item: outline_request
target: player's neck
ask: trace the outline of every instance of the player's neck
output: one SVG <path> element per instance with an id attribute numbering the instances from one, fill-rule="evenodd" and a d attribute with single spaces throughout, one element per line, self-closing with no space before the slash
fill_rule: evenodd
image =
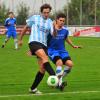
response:
<path id="1" fill-rule="evenodd" d="M 14 18 L 10 17 L 8 18 L 12 19 Z"/>
<path id="2" fill-rule="evenodd" d="M 63 27 L 58 25 L 57 28 L 58 26 L 58 30 L 63 29 L 61 28 Z"/>
<path id="3" fill-rule="evenodd" d="M 42 15 L 42 17 L 45 21 L 46 20 L 49 18 Z"/>

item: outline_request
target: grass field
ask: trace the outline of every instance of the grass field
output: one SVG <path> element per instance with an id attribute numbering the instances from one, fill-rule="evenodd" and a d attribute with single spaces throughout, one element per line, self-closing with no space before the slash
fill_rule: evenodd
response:
<path id="1" fill-rule="evenodd" d="M 74 63 L 74 66 L 72 71 L 68 77 L 65 79 L 68 81 L 68 85 L 63 92 L 61 92 L 58 90 L 47 86 L 46 81 L 48 76 L 47 72 L 46 75 L 41 83 L 38 88 L 43 92 L 43 95 L 32 95 L 28 93 L 28 90 L 32 83 L 36 73 L 38 71 L 38 67 L 37 62 L 35 57 L 28 57 L 26 54 L 27 49 L 28 51 L 27 41 L 28 43 L 28 39 L 27 35 L 24 39 L 24 43 L 21 49 L 16 51 L 17 50 L 14 50 L 13 40 L 11 39 L 8 43 L 4 49 L 0 48 L 0 100 L 100 100 L 100 38 L 72 38 L 71 36 L 71 38 L 75 44 L 83 45 L 83 49 L 74 49 L 67 45 L 66 47 L 70 54 Z M 0 36 L 0 45 L 1 45 L 4 39 L 4 36 Z M 55 68 L 54 64 L 51 63 L 53 67 L 54 68 Z"/>

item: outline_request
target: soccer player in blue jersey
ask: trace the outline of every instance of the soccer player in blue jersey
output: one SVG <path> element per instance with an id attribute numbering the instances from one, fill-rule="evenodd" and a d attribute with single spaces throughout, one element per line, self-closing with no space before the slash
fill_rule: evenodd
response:
<path id="1" fill-rule="evenodd" d="M 3 44 L 2 43 L 2 48 L 4 48 L 6 43 L 7 43 L 11 36 L 13 37 L 15 46 L 15 49 L 18 49 L 17 37 L 16 28 L 16 18 L 14 16 L 13 12 L 9 12 L 8 14 L 9 16 L 10 17 L 5 20 L 5 26 L 7 31 L 5 31 L 6 35 L 6 38 Z"/>
<path id="2" fill-rule="evenodd" d="M 54 37 L 50 35 L 48 37 L 48 54 L 51 60 L 55 63 L 56 67 L 56 75 L 59 76 L 60 79 L 58 87 L 61 89 L 59 90 L 63 90 L 65 85 L 67 84 L 64 82 L 62 82 L 62 78 L 68 74 L 71 70 L 73 65 L 73 63 L 70 56 L 68 52 L 65 48 L 65 41 L 74 48 L 80 48 L 80 46 L 75 46 L 69 38 L 69 36 L 68 38 L 69 33 L 68 29 L 65 27 L 64 26 L 66 16 L 64 14 L 60 13 L 61 14 L 58 14 L 55 22 L 57 25 L 56 24 L 57 28 L 57 33 L 56 37 Z M 64 71 L 62 71 L 62 66 L 65 65 Z"/>
<path id="3" fill-rule="evenodd" d="M 27 23 L 22 32 L 20 36 L 19 43 L 19 45 L 22 45 L 22 39 L 27 29 L 27 28 L 31 28 L 31 33 L 29 39 L 29 46 L 30 50 L 32 53 L 32 54 L 37 56 L 39 67 L 40 67 L 38 72 L 37 73 L 37 74 L 33 83 L 31 87 L 30 92 L 35 93 L 39 93 L 41 92 L 37 90 L 37 87 L 43 78 L 45 73 L 45 69 L 49 74 L 50 75 L 55 75 L 55 73 L 50 64 L 48 60 L 47 47 L 47 38 L 48 34 L 56 35 L 55 34 L 56 32 L 55 27 L 56 29 L 56 25 L 53 25 L 53 23 L 51 19 L 49 18 L 49 14 L 51 10 L 51 6 L 49 4 L 45 4 L 43 5 L 42 5 L 40 9 L 41 13 L 41 15 L 34 15 L 28 19 L 26 20 L 26 24 Z"/>

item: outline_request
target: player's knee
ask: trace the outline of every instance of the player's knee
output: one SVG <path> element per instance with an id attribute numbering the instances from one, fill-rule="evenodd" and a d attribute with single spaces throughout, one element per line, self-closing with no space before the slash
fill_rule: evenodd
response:
<path id="1" fill-rule="evenodd" d="M 66 63 L 67 66 L 72 67 L 73 67 L 73 62 L 70 60 L 69 59 Z"/>
<path id="2" fill-rule="evenodd" d="M 56 61 L 56 66 L 63 66 L 63 63 L 61 59 L 60 59 Z"/>
<path id="3" fill-rule="evenodd" d="M 39 71 L 43 74 L 45 74 L 45 69 L 42 67 L 40 67 Z"/>
<path id="4" fill-rule="evenodd" d="M 43 63 L 44 62 L 48 62 L 48 56 L 46 55 L 45 54 L 42 58 Z"/>

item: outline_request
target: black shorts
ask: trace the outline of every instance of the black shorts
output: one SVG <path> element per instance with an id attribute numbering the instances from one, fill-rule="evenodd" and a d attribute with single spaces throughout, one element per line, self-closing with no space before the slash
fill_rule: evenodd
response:
<path id="1" fill-rule="evenodd" d="M 43 44 L 39 42 L 34 41 L 30 43 L 29 42 L 29 47 L 32 54 L 33 55 L 35 55 L 35 52 L 40 49 L 43 49 L 46 54 L 47 55 L 48 55 L 47 51 L 47 47 Z"/>
<path id="2" fill-rule="evenodd" d="M 71 57 L 69 56 L 63 59 L 62 60 L 60 56 L 56 56 L 55 58 L 54 56 L 53 63 L 56 64 L 57 60 L 61 59 L 63 63 L 64 65 L 67 60 L 71 60 Z"/>

